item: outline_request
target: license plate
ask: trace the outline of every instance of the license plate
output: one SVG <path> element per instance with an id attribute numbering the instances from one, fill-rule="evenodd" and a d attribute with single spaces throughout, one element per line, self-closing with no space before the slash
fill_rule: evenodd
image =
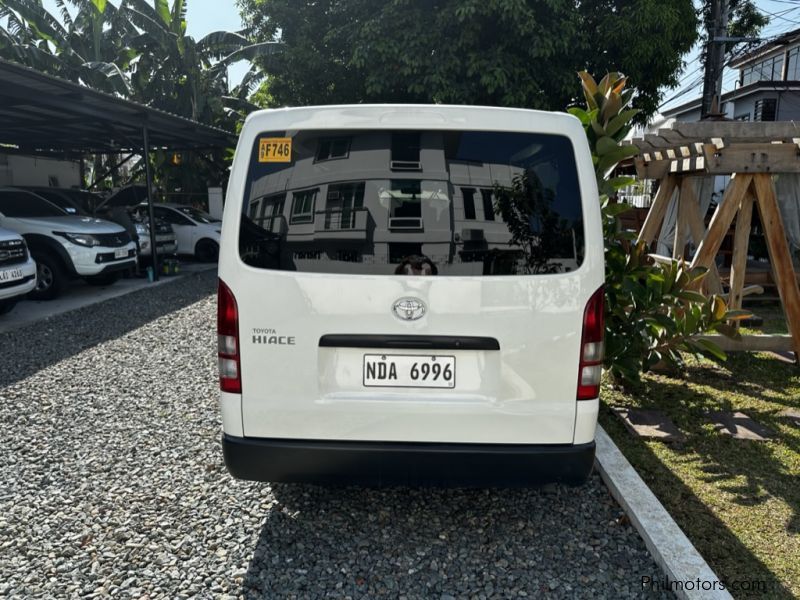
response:
<path id="1" fill-rule="evenodd" d="M 115 249 L 114 254 L 115 259 L 126 258 L 128 255 L 128 249 L 126 248 L 119 248 Z"/>
<path id="2" fill-rule="evenodd" d="M 367 387 L 413 387 L 436 388 L 455 388 L 456 366 L 454 356 L 429 355 L 399 355 L 365 354 L 363 361 L 363 385 Z"/>
<path id="3" fill-rule="evenodd" d="M 8 282 L 17 280 L 23 278 L 23 273 L 22 269 L 18 268 L 16 269 L 4 270 L 0 270 L 0 282 Z"/>

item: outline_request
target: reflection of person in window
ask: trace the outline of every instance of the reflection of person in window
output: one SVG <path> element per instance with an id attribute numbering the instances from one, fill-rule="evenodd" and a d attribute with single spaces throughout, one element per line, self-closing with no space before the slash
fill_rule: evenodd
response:
<path id="1" fill-rule="evenodd" d="M 395 275 L 415 275 L 430 276 L 438 274 L 438 270 L 435 264 L 428 257 L 424 256 L 411 255 L 404 258 L 395 270 Z"/>

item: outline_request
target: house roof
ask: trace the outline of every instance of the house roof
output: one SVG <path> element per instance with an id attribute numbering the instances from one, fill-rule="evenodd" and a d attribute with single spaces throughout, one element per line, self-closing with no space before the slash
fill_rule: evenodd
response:
<path id="1" fill-rule="evenodd" d="M 150 147 L 174 150 L 222 148 L 234 146 L 237 138 L 233 133 L 82 86 L 73 82 L 45 74 L 12 62 L 0 60 L 0 144 L 17 146 L 23 152 L 33 154 L 60 152 L 75 155 L 94 153 L 115 153 L 142 150 L 143 128 L 147 127 Z"/>
<path id="2" fill-rule="evenodd" d="M 781 92 L 788 91 L 800 91 L 800 82 L 796 81 L 757 81 L 722 94 L 721 99 L 722 103 L 745 97 L 752 94 L 765 91 Z M 685 103 L 660 111 L 664 116 L 670 118 L 695 110 L 699 110 L 701 106 L 701 98 L 696 98 Z"/>

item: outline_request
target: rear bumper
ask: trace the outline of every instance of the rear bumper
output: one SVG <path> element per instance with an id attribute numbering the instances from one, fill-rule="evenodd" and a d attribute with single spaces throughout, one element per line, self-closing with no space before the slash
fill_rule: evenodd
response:
<path id="1" fill-rule="evenodd" d="M 574 486 L 584 483 L 592 471 L 596 443 L 574 445 L 517 445 L 378 442 L 349 442 L 232 437 L 223 433 L 222 444 L 226 467 L 233 476 L 240 479 L 277 482 L 372 485 L 422 485 L 467 486 L 527 486 L 560 481 Z"/>

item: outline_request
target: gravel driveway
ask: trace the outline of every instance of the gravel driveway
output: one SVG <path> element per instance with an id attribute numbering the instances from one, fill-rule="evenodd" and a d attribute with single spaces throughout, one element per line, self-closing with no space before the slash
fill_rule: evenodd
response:
<path id="1" fill-rule="evenodd" d="M 143 598 L 296 597 L 375 598 L 638 597 L 640 576 L 659 573 L 635 531 L 620 518 L 622 514 L 597 476 L 581 489 L 553 486 L 536 490 L 361 489 L 259 484 L 232 480 L 222 466 L 216 396 L 213 273 L 204 273 L 113 300 L 0 335 L 0 542 L 0 596 L 61 598 L 92 597 Z"/>

